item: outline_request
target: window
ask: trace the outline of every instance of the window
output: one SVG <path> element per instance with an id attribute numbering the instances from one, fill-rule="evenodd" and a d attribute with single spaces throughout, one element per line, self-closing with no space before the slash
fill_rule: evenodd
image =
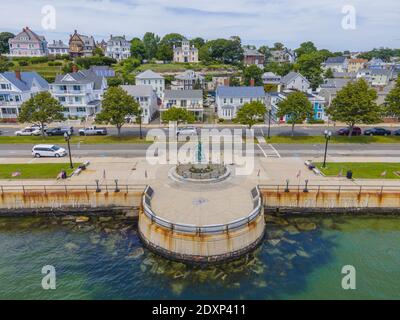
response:
<path id="1" fill-rule="evenodd" d="M 86 112 L 86 108 L 84 107 L 77 107 L 77 112 Z"/>

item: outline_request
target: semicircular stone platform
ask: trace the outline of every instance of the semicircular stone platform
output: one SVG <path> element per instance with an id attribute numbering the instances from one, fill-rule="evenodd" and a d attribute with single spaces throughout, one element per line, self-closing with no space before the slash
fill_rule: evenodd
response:
<path id="1" fill-rule="evenodd" d="M 168 258 L 194 263 L 215 262 L 237 258 L 255 248 L 263 237 L 265 225 L 262 202 L 258 188 L 244 177 L 239 177 L 232 175 L 229 179 L 222 182 L 206 184 L 194 184 L 176 181 L 162 177 L 147 188 L 143 197 L 142 208 L 139 217 L 139 232 L 142 239 L 149 248 Z M 168 170 L 162 170 L 167 174 Z"/>

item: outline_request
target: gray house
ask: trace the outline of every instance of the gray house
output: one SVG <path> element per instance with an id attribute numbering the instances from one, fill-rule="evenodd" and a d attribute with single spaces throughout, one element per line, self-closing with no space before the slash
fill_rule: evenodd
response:
<path id="1" fill-rule="evenodd" d="M 165 90 L 164 99 L 162 107 L 160 110 L 161 113 L 173 107 L 182 108 L 192 112 L 198 121 L 203 119 L 203 90 Z"/>
<path id="2" fill-rule="evenodd" d="M 307 92 L 310 88 L 310 82 L 303 76 L 299 73 L 293 72 L 289 72 L 286 76 L 282 77 L 281 82 L 280 80 L 281 89 L 291 90 L 295 90 L 303 92 Z"/>
<path id="3" fill-rule="evenodd" d="M 218 116 L 220 119 L 231 120 L 235 118 L 238 110 L 246 103 L 254 101 L 259 101 L 265 104 L 265 93 L 263 87 L 255 87 L 249 86 L 247 87 L 218 87 L 216 91 L 216 103 L 218 112 Z"/>

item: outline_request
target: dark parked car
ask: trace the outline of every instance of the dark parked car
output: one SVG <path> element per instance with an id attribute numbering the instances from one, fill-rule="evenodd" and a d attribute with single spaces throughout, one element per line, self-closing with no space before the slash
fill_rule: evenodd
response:
<path id="1" fill-rule="evenodd" d="M 69 133 L 73 134 L 73 127 L 65 128 L 58 127 L 56 128 L 48 129 L 46 133 L 47 133 L 48 136 L 62 136 L 67 132 L 71 132 Z"/>
<path id="2" fill-rule="evenodd" d="M 392 133 L 396 136 L 400 136 L 400 129 L 399 129 L 395 131 Z"/>
<path id="3" fill-rule="evenodd" d="M 391 131 L 383 128 L 371 128 L 373 129 L 368 129 L 364 131 L 364 135 L 375 136 L 386 136 L 391 135 Z"/>
<path id="4" fill-rule="evenodd" d="M 349 128 L 342 128 L 337 131 L 336 134 L 342 136 L 348 136 L 350 131 Z M 362 134 L 361 128 L 357 127 L 353 127 L 352 134 L 352 136 L 358 136 Z"/>

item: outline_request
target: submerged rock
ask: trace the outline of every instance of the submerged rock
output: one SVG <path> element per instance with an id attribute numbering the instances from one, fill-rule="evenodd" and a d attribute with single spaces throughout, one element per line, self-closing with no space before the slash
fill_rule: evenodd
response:
<path id="1" fill-rule="evenodd" d="M 308 258 L 311 256 L 303 250 L 297 250 L 296 252 L 298 256 L 306 258 Z"/>
<path id="2" fill-rule="evenodd" d="M 98 218 L 99 222 L 108 222 L 112 220 L 113 218 L 109 216 L 102 216 Z"/>
<path id="3" fill-rule="evenodd" d="M 133 252 L 129 253 L 127 257 L 125 258 L 130 259 L 136 259 L 143 255 L 144 253 L 144 249 L 140 247 L 138 248 L 136 248 Z"/>
<path id="4" fill-rule="evenodd" d="M 101 239 L 102 238 L 98 235 L 91 235 L 90 238 L 91 243 L 96 245 L 96 244 L 100 243 Z"/>
<path id="5" fill-rule="evenodd" d="M 317 227 L 317 225 L 315 223 L 311 222 L 302 222 L 300 223 L 296 223 L 296 227 L 297 227 L 299 231 L 311 231 L 316 229 Z"/>
<path id="6" fill-rule="evenodd" d="M 85 216 L 78 216 L 77 218 L 76 216 L 75 222 L 78 223 L 88 222 L 90 219 L 89 217 Z"/>
<path id="7" fill-rule="evenodd" d="M 269 242 L 267 243 L 269 243 L 274 246 L 278 245 L 280 242 L 280 240 L 278 239 L 271 239 L 267 241 Z"/>
<path id="8" fill-rule="evenodd" d="M 66 242 L 65 247 L 66 249 L 71 251 L 76 250 L 80 249 L 78 248 L 80 247 L 76 244 L 71 242 L 67 243 Z"/>

